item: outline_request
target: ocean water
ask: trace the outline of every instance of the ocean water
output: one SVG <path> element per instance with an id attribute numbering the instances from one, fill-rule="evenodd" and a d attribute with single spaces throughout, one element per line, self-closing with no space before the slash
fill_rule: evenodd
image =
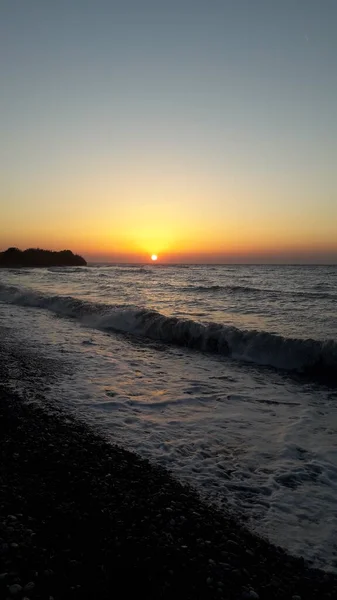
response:
<path id="1" fill-rule="evenodd" d="M 0 319 L 5 345 L 48 357 L 56 369 L 61 360 L 65 367 L 53 386 L 42 385 L 40 372 L 27 383 L 17 370 L 12 372 L 11 385 L 36 393 L 40 388 L 47 397 L 74 411 L 111 440 L 171 470 L 180 480 L 190 483 L 209 501 L 234 514 L 250 528 L 275 543 L 327 570 L 337 570 L 337 266 L 163 266 L 157 265 L 103 265 L 84 268 L 14 269 L 0 271 Z"/>

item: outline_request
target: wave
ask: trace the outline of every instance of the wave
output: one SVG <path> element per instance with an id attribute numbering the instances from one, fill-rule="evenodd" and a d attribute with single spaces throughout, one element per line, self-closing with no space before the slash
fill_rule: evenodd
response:
<path id="1" fill-rule="evenodd" d="M 249 286 L 231 285 L 190 285 L 183 288 L 184 291 L 207 293 L 210 292 L 219 292 L 245 294 L 251 294 L 272 295 L 278 297 L 281 295 L 293 296 L 295 298 L 297 297 L 323 299 L 333 299 L 337 298 L 336 294 L 327 292 L 323 293 L 297 290 L 292 290 L 292 291 L 272 289 L 258 288 Z"/>
<path id="2" fill-rule="evenodd" d="M 119 266 L 111 267 L 111 270 L 114 270 L 118 272 L 118 273 L 123 272 L 132 274 L 146 274 L 151 273 L 151 264 L 149 267 L 141 266 L 128 265 L 126 266 Z"/>
<path id="3" fill-rule="evenodd" d="M 196 285 L 198 286 L 191 285 L 184 287 L 184 291 L 206 292 L 213 291 L 239 292 L 265 292 L 269 290 L 264 290 L 257 288 L 249 287 L 245 286 L 231 285 L 219 285 L 215 284 L 213 285 Z"/>
<path id="4" fill-rule="evenodd" d="M 45 269 L 49 272 L 54 273 L 52 272 L 59 273 L 68 273 L 66 274 L 73 273 L 83 273 L 83 271 L 87 270 L 88 267 L 84 266 L 73 266 L 75 267 L 67 266 L 64 267 L 60 266 L 56 266 L 52 267 L 48 267 Z"/>
<path id="5" fill-rule="evenodd" d="M 27 267 L 25 268 L 21 268 L 23 269 L 17 268 L 7 268 L 7 271 L 11 273 L 12 274 L 16 274 L 20 275 L 26 272 L 27 271 Z"/>
<path id="6" fill-rule="evenodd" d="M 147 338 L 165 343 L 174 344 L 206 352 L 214 352 L 234 359 L 273 367 L 290 371 L 295 371 L 315 376 L 327 376 L 337 381 L 337 342 L 333 340 L 324 341 L 309 339 L 289 338 L 263 331 L 251 330 L 242 330 L 237 327 L 215 323 L 204 324 L 192 320 L 166 316 L 156 311 L 142 308 L 109 305 L 89 302 L 69 296 L 49 296 L 33 291 L 0 284 L 0 301 L 21 306 L 46 309 L 60 316 L 76 319 L 86 326 L 108 331 L 122 332 Z"/>

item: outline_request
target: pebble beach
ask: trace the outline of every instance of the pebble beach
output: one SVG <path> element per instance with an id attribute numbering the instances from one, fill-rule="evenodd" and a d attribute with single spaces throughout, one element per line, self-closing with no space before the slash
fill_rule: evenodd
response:
<path id="1" fill-rule="evenodd" d="M 290 600 L 333 599 L 337 597 L 337 576 L 310 568 L 303 559 L 295 558 L 248 531 L 241 524 L 202 501 L 194 490 L 177 482 L 170 473 L 103 439 L 80 421 L 49 403 L 39 394 L 34 398 L 16 394 L 6 383 L 10 364 L 27 377 L 34 366 L 25 355 L 6 356 L 3 351 L 0 355 L 0 441 L 1 453 L 0 476 L 0 598 L 15 598 L 56 600 L 66 598 L 124 598 L 136 595 L 148 598 L 202 598 L 254 600 L 286 599 Z"/>

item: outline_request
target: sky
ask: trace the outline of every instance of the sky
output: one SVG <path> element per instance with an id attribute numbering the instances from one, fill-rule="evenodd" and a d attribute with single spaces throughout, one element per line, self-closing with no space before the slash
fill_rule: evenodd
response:
<path id="1" fill-rule="evenodd" d="M 337 0 L 90 0 L 0 0 L 0 130 L 0 251 L 10 246 L 58 249 L 69 248 L 91 260 L 142 262 L 155 253 L 162 262 L 337 262 Z"/>

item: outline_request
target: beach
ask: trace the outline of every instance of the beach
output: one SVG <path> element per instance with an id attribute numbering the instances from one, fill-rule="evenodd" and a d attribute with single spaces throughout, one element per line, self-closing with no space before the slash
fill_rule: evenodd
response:
<path id="1" fill-rule="evenodd" d="M 64 412 L 61 406 L 51 404 L 40 394 L 18 395 L 5 384 L 10 381 L 12 389 L 14 374 L 29 381 L 38 361 L 47 381 L 52 385 L 55 375 L 52 364 L 42 356 L 38 357 L 19 351 L 5 354 L 2 348 L 0 352 L 0 419 L 1 469 L 0 474 L 1 540 L 0 598 L 69 598 L 124 598 L 135 594 L 150 598 L 199 598 L 250 599 L 334 599 L 337 594 L 337 576 L 309 568 L 304 560 L 292 557 L 283 551 L 249 532 L 236 520 L 221 513 L 201 500 L 192 489 L 179 483 L 166 470 L 152 465 L 135 454 L 109 443 L 79 420 Z"/>
<path id="2" fill-rule="evenodd" d="M 0 2 L 2 89 L 2 194 L 0 202 L 0 600 L 128 599 L 161 600 L 337 600 L 337 213 L 336 190 L 337 2 L 157 2 L 82 2 L 33 2 Z"/>

